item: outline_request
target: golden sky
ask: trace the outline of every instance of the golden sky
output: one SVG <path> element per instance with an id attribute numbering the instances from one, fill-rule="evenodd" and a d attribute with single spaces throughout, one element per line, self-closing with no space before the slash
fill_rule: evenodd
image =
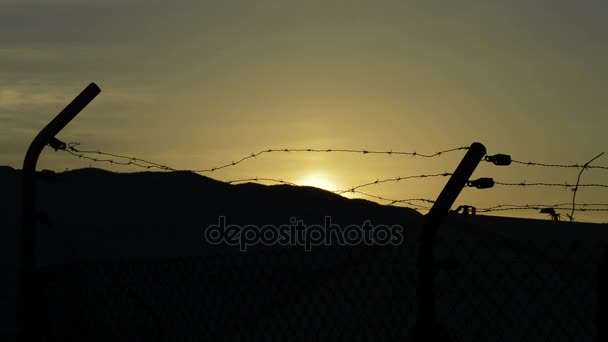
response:
<path id="1" fill-rule="evenodd" d="M 185 169 L 199 169 L 225 163 L 267 148 L 332 148 L 432 152 L 482 142 L 490 154 L 507 153 L 517 160 L 580 165 L 608 148 L 608 96 L 608 45 L 606 41 L 608 5 L 603 1 L 528 0 L 524 1 L 245 1 L 154 1 L 0 0 L 0 164 L 20 168 L 27 147 L 37 132 L 90 82 L 96 82 L 103 91 L 60 135 L 61 140 L 81 142 L 83 148 L 135 156 Z M 377 179 L 454 171 L 464 151 L 433 159 L 330 153 L 271 153 L 210 175 L 225 180 L 259 176 L 342 189 Z M 480 208 L 500 204 L 552 204 L 572 201 L 572 192 L 564 188 L 498 187 L 488 190 L 465 189 L 456 204 L 471 204 Z M 503 169 L 483 162 L 473 177 L 491 177 L 504 182 L 576 183 L 577 169 L 532 168 L 516 164 Z M 436 198 L 447 178 L 404 181 L 366 188 L 366 192 L 390 198 Z M 59 171 L 92 165 L 122 172 L 139 170 L 94 164 L 48 150 L 42 157 L 38 166 Z M 578 203 L 608 203 L 607 188 L 582 188 L 577 195 Z M 608 184 L 608 170 L 593 170 L 583 172 L 582 183 Z M 608 212 L 575 214 L 582 221 L 608 222 Z M 537 211 L 496 213 L 500 214 L 544 218 Z M 595 165 L 608 165 L 608 154 L 595 161 Z"/>

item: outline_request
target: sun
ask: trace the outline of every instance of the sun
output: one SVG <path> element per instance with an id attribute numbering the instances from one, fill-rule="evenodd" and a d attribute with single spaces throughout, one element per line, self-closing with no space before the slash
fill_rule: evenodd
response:
<path id="1" fill-rule="evenodd" d="M 296 182 L 296 184 L 304 186 L 310 186 L 330 191 L 334 191 L 337 190 L 336 184 L 331 180 L 327 173 L 323 172 L 314 172 L 309 174 L 308 174 Z"/>

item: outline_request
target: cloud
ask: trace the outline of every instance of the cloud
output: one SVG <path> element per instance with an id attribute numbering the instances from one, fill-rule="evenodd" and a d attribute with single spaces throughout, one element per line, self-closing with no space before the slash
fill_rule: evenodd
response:
<path id="1" fill-rule="evenodd" d="M 66 106 L 86 85 L 86 83 L 72 82 L 25 81 L 3 84 L 0 80 L 0 135 L 16 139 L 20 137 L 29 136 L 42 127 L 60 110 Z M 161 98 L 157 90 L 147 87 L 132 87 L 123 84 L 121 87 L 101 84 L 102 92 L 94 101 L 95 105 L 87 110 L 93 112 L 79 119 L 79 131 L 96 130 L 100 127 L 121 127 L 135 119 L 136 116 L 126 114 L 143 112 L 156 107 L 156 102 Z"/>
<path id="2" fill-rule="evenodd" d="M 29 109 L 35 106 L 48 106 L 65 105 L 75 97 L 87 84 L 80 82 L 55 82 L 43 80 L 22 80 L 15 82 L 4 82 L 0 81 L 0 110 L 18 112 L 24 109 Z M 147 104 L 151 104 L 158 99 L 159 90 L 146 86 L 128 86 L 124 84 L 113 84 L 106 87 L 105 84 L 98 84 L 102 89 L 102 93 L 98 100 L 108 105 Z"/>
<path id="3" fill-rule="evenodd" d="M 100 2 L 96 0 L 0 0 L 0 6 L 3 5 L 81 5 L 93 5 L 97 6 Z M 105 0 L 103 3 L 107 4 L 110 3 L 118 4 L 126 1 L 116 0 Z M 136 2 L 141 0 L 134 1 L 130 0 L 130 2 Z"/>
<path id="4" fill-rule="evenodd" d="M 15 110 L 25 106 L 41 106 L 52 105 L 62 103 L 65 96 L 63 96 L 58 92 L 56 90 L 30 89 L 18 87 L 0 86 L 0 110 Z"/>
<path id="5" fill-rule="evenodd" d="M 42 49 L 40 48 L 22 47 L 0 47 L 0 59 L 6 60 L 31 61 L 39 61 L 43 60 L 56 59 L 58 56 L 57 51 L 50 49 L 46 48 Z"/>

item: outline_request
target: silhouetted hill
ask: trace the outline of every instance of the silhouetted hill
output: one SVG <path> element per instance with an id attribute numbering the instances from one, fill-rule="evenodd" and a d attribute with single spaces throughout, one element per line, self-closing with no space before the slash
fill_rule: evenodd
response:
<path id="1" fill-rule="evenodd" d="M 397 224 L 414 226 L 419 224 L 421 215 L 410 209 L 384 206 L 369 201 L 348 199 L 333 193 L 310 187 L 297 187 L 285 185 L 268 186 L 257 184 L 232 185 L 190 172 L 159 172 L 117 173 L 96 169 L 81 169 L 59 173 L 54 176 L 40 175 L 38 184 L 39 194 L 38 208 L 45 221 L 40 228 L 40 235 L 50 239 L 60 236 L 73 242 L 54 241 L 40 245 L 42 256 L 41 263 L 65 262 L 84 259 L 114 259 L 140 257 L 197 255 L 206 253 L 203 231 L 207 226 L 218 223 L 218 217 L 225 216 L 228 224 L 248 225 L 277 225 L 289 224 L 292 217 L 302 220 L 305 224 L 323 224 L 325 216 L 332 216 L 332 222 L 341 225 L 356 224 L 360 225 L 366 220 L 371 220 L 373 224 Z M 19 172 L 14 170 L 3 170 L 0 178 L 11 183 L 5 195 L 20 188 L 15 185 Z M 15 199 L 19 194 L 12 196 L 2 196 L 2 206 L 12 213 L 17 213 L 19 208 Z M 16 217 L 8 222 L 14 224 Z"/>

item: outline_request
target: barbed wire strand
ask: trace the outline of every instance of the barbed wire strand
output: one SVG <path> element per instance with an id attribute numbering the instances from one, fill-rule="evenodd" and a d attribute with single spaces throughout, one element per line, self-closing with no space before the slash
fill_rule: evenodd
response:
<path id="1" fill-rule="evenodd" d="M 424 209 L 430 209 L 430 207 L 417 204 L 412 202 L 420 201 L 418 202 L 434 203 L 434 201 L 429 199 L 418 198 L 402 199 L 391 199 L 371 194 L 354 189 L 354 190 L 345 191 L 337 190 L 332 191 L 326 190 L 334 193 L 338 195 L 343 195 L 349 193 L 358 194 L 372 198 L 389 202 L 388 205 L 393 205 L 401 203 L 410 205 L 410 206 L 419 208 Z M 291 182 L 279 179 L 262 177 L 254 177 L 250 178 L 247 178 L 225 181 L 225 183 L 232 184 L 236 184 L 250 182 L 268 182 L 296 186 L 303 186 L 298 184 Z"/>
<path id="2" fill-rule="evenodd" d="M 565 209 L 569 209 L 571 204 L 572 203 L 559 203 L 555 204 L 500 204 L 490 207 L 484 208 L 485 210 L 492 209 L 511 208 L 515 209 L 520 208 L 524 209 L 531 208 L 544 208 Z M 603 206 L 608 207 L 608 203 L 580 203 L 576 206 L 582 207 L 586 207 Z"/>
<path id="3" fill-rule="evenodd" d="M 584 167 L 584 165 L 576 164 L 551 164 L 535 162 L 528 161 L 528 162 L 516 160 L 512 160 L 512 163 L 520 164 L 530 166 L 538 166 L 542 167 L 559 168 L 575 168 L 580 169 Z M 599 169 L 608 170 L 608 166 L 588 166 L 587 169 Z"/>
<path id="4" fill-rule="evenodd" d="M 292 182 L 286 181 L 279 179 L 260 177 L 254 177 L 252 178 L 247 178 L 231 180 L 225 181 L 225 183 L 232 184 L 244 183 L 249 182 L 269 182 L 282 184 L 286 185 L 299 186 L 298 184 Z"/>
<path id="5" fill-rule="evenodd" d="M 539 210 L 545 208 L 552 208 L 560 210 L 568 210 L 570 203 L 559 203 L 555 204 L 500 204 L 495 206 L 477 209 L 481 212 L 483 212 L 518 210 L 531 210 L 529 209 Z M 419 209 L 430 210 L 430 207 L 414 203 L 412 202 L 419 202 L 434 203 L 435 201 L 431 199 L 419 198 L 395 199 L 372 194 L 358 190 L 352 190 L 350 191 L 331 191 L 337 194 L 353 193 L 362 195 L 371 198 L 387 202 L 390 202 L 386 205 L 405 204 Z M 608 203 L 579 203 L 575 209 L 577 211 L 608 211 L 608 208 L 585 208 L 588 207 L 608 207 Z M 250 181 L 270 181 L 278 183 L 287 184 L 298 186 L 297 184 L 277 179 L 265 178 L 255 177 L 257 178 L 252 178 L 233 181 L 229 181 L 230 183 Z M 374 182 L 367 184 L 376 184 Z"/>
<path id="6" fill-rule="evenodd" d="M 463 146 L 427 154 L 415 152 L 383 150 L 349 149 L 326 149 L 300 148 L 292 149 L 288 148 L 278 149 L 267 149 L 256 152 L 232 162 L 205 169 L 191 170 L 189 171 L 200 173 L 207 172 L 211 172 L 237 165 L 246 161 L 264 154 L 276 152 L 309 152 L 320 153 L 335 152 L 365 154 L 406 155 L 416 157 L 431 158 L 462 150 L 466 150 L 470 147 Z M 97 154 L 97 155 L 130 160 L 131 162 L 120 162 L 115 160 L 87 157 L 92 161 L 113 163 L 119 165 L 133 165 L 145 168 L 156 168 L 161 170 L 176 171 L 172 167 L 140 158 L 100 151 L 101 150 L 85 150 L 76 148 L 81 144 L 76 142 L 70 142 L 64 151 L 69 152 L 73 155 L 85 158 L 84 154 Z M 530 166 L 534 166 L 558 168 L 583 168 L 585 164 L 553 164 L 529 161 L 512 160 L 512 163 Z M 586 169 L 601 169 L 608 170 L 608 166 L 593 166 L 589 165 Z M 143 165 L 137 163 L 149 164 L 149 166 Z"/>
<path id="7" fill-rule="evenodd" d="M 341 153 L 370 154 L 383 154 L 391 156 L 394 155 L 408 155 L 414 157 L 432 158 L 441 156 L 451 152 L 454 152 L 468 149 L 468 147 L 459 147 L 436 152 L 431 154 L 425 154 L 416 152 L 394 151 L 364 150 L 366 149 L 318 149 L 308 148 L 304 149 L 298 148 L 292 149 L 288 148 L 278 149 L 267 149 L 256 152 L 232 162 L 206 169 L 193 170 L 193 172 L 201 173 L 204 172 L 211 172 L 237 165 L 246 161 L 257 157 L 263 154 L 278 152 L 287 152 L 285 153 L 294 152 L 296 153 L 301 152 L 324 153 L 336 152 Z"/>
<path id="8" fill-rule="evenodd" d="M 529 186 L 536 186 L 557 187 L 561 187 L 570 188 L 573 192 L 577 185 L 573 184 L 565 183 L 551 183 L 539 182 L 529 183 L 524 181 L 517 183 L 502 182 L 498 181 L 494 181 L 494 185 L 511 186 L 520 186 L 524 187 Z M 578 184 L 578 187 L 589 187 L 608 188 L 608 184 Z"/>
<path id="9" fill-rule="evenodd" d="M 408 155 L 413 157 L 432 158 L 442 156 L 449 153 L 468 149 L 470 147 L 457 147 L 428 154 L 416 152 L 384 150 L 350 149 L 329 149 L 299 148 L 265 149 L 251 154 L 234 161 L 209 168 L 203 169 L 181 170 L 182 171 L 191 171 L 197 173 L 201 173 L 212 172 L 237 165 L 264 154 L 280 152 L 286 153 L 293 152 L 326 153 L 335 152 L 339 153 L 370 154 L 382 154 L 390 156 L 395 155 Z M 75 142 L 67 143 L 65 150 L 73 155 L 91 160 L 97 162 L 106 162 L 119 165 L 133 165 L 149 169 L 153 168 L 170 171 L 176 171 L 179 170 L 165 165 L 139 158 L 100 151 L 98 150 L 84 150 L 76 148 L 81 144 Z M 98 154 L 96 155 L 129 160 L 128 162 L 120 162 L 113 159 L 95 158 L 87 156 L 87 154 Z M 140 164 L 149 164 L 144 166 Z"/>
<path id="10" fill-rule="evenodd" d="M 479 212 L 492 212 L 505 211 L 528 210 L 540 210 L 548 207 L 546 206 L 531 206 L 527 207 L 515 207 L 493 208 L 482 208 L 476 210 Z M 608 211 L 608 208 L 576 208 L 575 211 L 586 212 L 603 212 Z M 553 209 L 570 210 L 570 208 L 563 207 L 565 208 L 555 208 Z"/>
<path id="11" fill-rule="evenodd" d="M 164 165 L 142 159 L 138 158 L 118 155 L 110 153 L 93 151 L 81 151 L 75 148 L 76 145 L 69 145 L 72 144 L 78 144 L 76 143 L 71 143 L 62 151 L 64 151 L 76 157 L 83 159 L 89 160 L 95 162 L 102 162 L 111 164 L 128 166 L 130 165 L 139 167 L 145 169 L 157 169 L 165 171 L 177 171 L 177 169 Z M 85 154 L 91 154 L 92 152 L 101 156 L 108 156 L 121 159 L 125 159 L 128 161 L 123 161 L 112 159 L 97 158 L 88 156 Z"/>
<path id="12" fill-rule="evenodd" d="M 390 202 L 386 205 L 407 204 L 413 207 L 416 207 L 422 209 L 430 210 L 430 207 L 414 203 L 412 202 L 418 202 L 433 203 L 436 201 L 429 199 L 420 198 L 398 199 L 392 199 L 356 190 L 348 193 L 353 193 L 362 195 L 371 198 L 383 201 Z"/>
<path id="13" fill-rule="evenodd" d="M 339 190 L 335 193 L 341 194 L 345 193 L 352 192 L 361 188 L 384 183 L 395 182 L 399 182 L 403 180 L 416 179 L 425 178 L 440 177 L 444 177 L 451 176 L 451 173 L 443 172 L 445 173 L 431 174 L 425 174 L 409 176 L 405 176 L 397 177 L 382 179 L 378 179 L 374 181 L 362 184 L 352 187 L 346 190 Z"/>
<path id="14" fill-rule="evenodd" d="M 552 208 L 558 210 L 570 210 L 570 203 L 560 203 L 556 204 L 499 204 L 494 206 L 477 209 L 477 212 L 491 212 L 506 211 L 529 210 L 539 210 L 547 208 Z M 434 203 L 434 200 L 420 198 L 400 199 L 394 199 L 362 192 L 360 191 L 356 191 L 354 192 L 375 199 L 390 202 L 386 205 L 394 205 L 402 203 L 409 205 L 417 209 L 430 210 L 430 207 L 413 203 L 411 202 L 419 201 L 421 202 Z M 575 209 L 575 211 L 588 212 L 601 212 L 608 211 L 608 203 L 579 203 Z M 588 208 L 590 207 L 607 207 L 605 208 Z"/>

